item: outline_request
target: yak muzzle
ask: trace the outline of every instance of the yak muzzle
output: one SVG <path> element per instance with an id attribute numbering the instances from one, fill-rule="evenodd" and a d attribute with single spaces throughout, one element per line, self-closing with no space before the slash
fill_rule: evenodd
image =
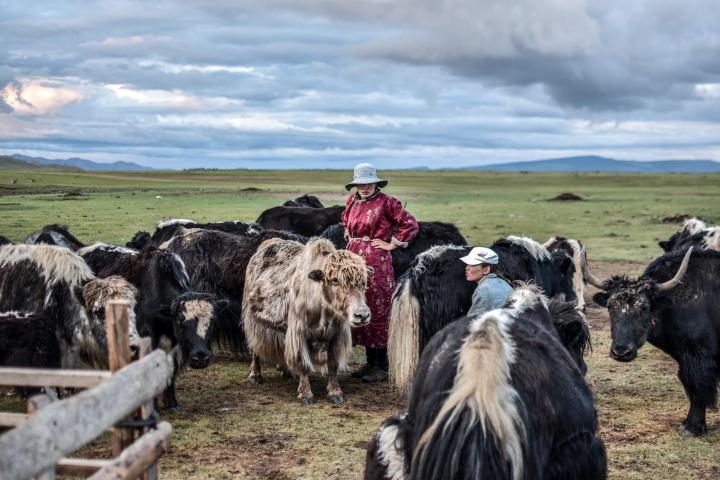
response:
<path id="1" fill-rule="evenodd" d="M 369 311 L 367 312 L 360 312 L 353 314 L 353 315 L 350 321 L 351 327 L 355 328 L 362 327 L 370 323 L 371 315 Z"/>
<path id="2" fill-rule="evenodd" d="M 211 358 L 211 353 L 205 350 L 193 350 L 190 355 L 190 366 L 195 369 L 201 369 L 205 368 L 209 365 Z"/>
<path id="3" fill-rule="evenodd" d="M 637 350 L 634 345 L 612 345 L 610 351 L 610 357 L 617 361 L 624 362 L 629 362 L 633 360 L 637 357 Z"/>

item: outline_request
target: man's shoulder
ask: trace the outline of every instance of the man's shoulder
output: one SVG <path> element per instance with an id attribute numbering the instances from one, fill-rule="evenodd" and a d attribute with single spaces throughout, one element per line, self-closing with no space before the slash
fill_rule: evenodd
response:
<path id="1" fill-rule="evenodd" d="M 491 277 L 487 278 L 480 282 L 476 290 L 477 291 L 484 289 L 494 289 L 498 287 L 503 287 L 512 288 L 510 284 L 504 279 L 500 277 L 496 276 Z"/>

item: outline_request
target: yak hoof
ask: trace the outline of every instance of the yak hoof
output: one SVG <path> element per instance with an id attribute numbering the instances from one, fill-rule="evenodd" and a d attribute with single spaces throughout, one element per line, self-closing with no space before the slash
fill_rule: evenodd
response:
<path id="1" fill-rule="evenodd" d="M 288 379 L 299 380 L 299 377 L 291 371 L 283 369 L 282 372 L 282 377 Z"/>
<path id="2" fill-rule="evenodd" d="M 314 404 L 314 402 L 315 402 L 313 397 L 303 397 L 300 401 L 303 406 L 306 406 Z"/>
<path id="3" fill-rule="evenodd" d="M 698 431 L 693 430 L 695 429 L 690 429 L 684 421 L 678 428 L 680 435 L 684 438 L 689 438 L 698 437 L 702 435 L 707 432 L 707 427 L 703 425 Z"/>
<path id="4" fill-rule="evenodd" d="M 344 399 L 342 395 L 340 394 L 338 395 L 330 395 L 329 398 L 331 402 L 335 405 L 340 405 L 344 403 Z"/>
<path id="5" fill-rule="evenodd" d="M 252 375 L 248 377 L 248 383 L 251 385 L 258 385 L 262 383 L 262 377 L 259 375 Z"/>

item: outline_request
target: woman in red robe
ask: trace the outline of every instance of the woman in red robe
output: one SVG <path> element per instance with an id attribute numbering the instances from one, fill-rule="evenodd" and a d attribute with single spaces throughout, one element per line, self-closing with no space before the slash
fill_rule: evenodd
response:
<path id="1" fill-rule="evenodd" d="M 418 232 L 418 224 L 414 217 L 403 208 L 399 200 L 382 192 L 387 182 L 378 178 L 374 166 L 368 163 L 355 166 L 353 181 L 345 185 L 347 190 L 356 187 L 356 192 L 348 197 L 342 217 L 348 242 L 347 249 L 363 257 L 367 265 L 373 268 L 374 273 L 368 277 L 366 300 L 371 312 L 370 325 L 352 330 L 353 343 L 366 347 L 367 365 L 352 375 L 368 382 L 375 382 L 387 379 L 388 373 L 387 345 L 389 316 L 395 283 L 391 252 L 396 248 L 405 248 Z"/>

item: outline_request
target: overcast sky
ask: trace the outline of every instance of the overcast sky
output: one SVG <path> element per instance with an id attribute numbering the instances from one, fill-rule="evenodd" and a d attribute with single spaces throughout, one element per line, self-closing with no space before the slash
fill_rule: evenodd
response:
<path id="1" fill-rule="evenodd" d="M 380 168 L 423 166 L 464 166 L 595 153 L 622 159 L 720 159 L 720 2 L 714 0 L 422 0 L 114 1 L 0 1 L 0 151 L 57 158 L 76 156 L 98 161 L 126 160 L 161 168 L 214 167 L 347 168 L 361 161 L 372 161 Z"/>

